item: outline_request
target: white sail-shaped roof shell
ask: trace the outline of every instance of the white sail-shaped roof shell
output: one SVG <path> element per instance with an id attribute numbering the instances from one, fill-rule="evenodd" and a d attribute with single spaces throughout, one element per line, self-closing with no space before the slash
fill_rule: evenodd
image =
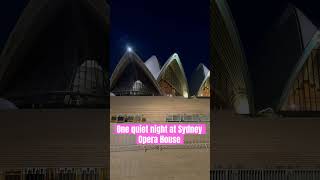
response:
<path id="1" fill-rule="evenodd" d="M 128 70 L 128 66 L 133 64 L 135 68 L 136 69 L 130 69 L 134 72 L 137 72 L 132 75 L 133 76 L 139 76 L 136 74 L 141 73 L 140 78 L 146 79 L 144 80 L 146 81 L 141 84 L 148 83 L 149 83 L 149 88 L 150 88 L 154 91 L 153 95 L 162 95 L 161 89 L 160 88 L 156 80 L 140 58 L 136 53 L 132 52 L 126 52 L 116 67 L 111 77 L 111 87 L 110 85 L 111 92 L 117 95 L 115 91 L 113 90 L 116 88 L 117 84 L 121 78 L 127 78 L 130 80 L 127 82 L 122 82 L 121 89 L 125 88 L 131 91 L 135 91 L 141 88 L 137 88 L 137 82 L 141 82 L 141 79 L 138 77 L 123 77 L 126 72 L 124 71 Z M 149 89 L 149 93 L 150 93 L 151 90 Z M 143 94 L 138 94 L 141 95 L 145 95 L 141 92 Z M 133 80 L 132 78 L 137 78 Z M 127 87 L 122 87 L 125 86 Z"/>
<path id="2" fill-rule="evenodd" d="M 190 88 L 190 92 L 192 96 L 196 96 L 200 93 L 199 92 L 204 85 L 206 81 L 210 78 L 210 72 L 208 68 L 203 64 L 201 64 L 203 63 L 199 64 L 195 71 L 193 73 L 191 79 Z"/>
<path id="3" fill-rule="evenodd" d="M 156 56 L 153 56 L 149 58 L 145 63 L 146 67 L 147 67 L 154 77 L 156 80 L 160 72 L 160 67 L 159 62 Z"/>
<path id="4" fill-rule="evenodd" d="M 179 68 L 174 71 L 175 72 L 179 78 L 180 83 L 182 90 L 182 95 L 185 97 L 189 97 L 189 89 L 187 79 L 185 74 L 184 69 L 181 62 L 179 57 L 177 53 L 174 53 L 166 62 L 161 69 L 160 73 L 157 79 L 158 83 L 162 80 L 168 68 L 175 63 L 176 63 L 177 66 L 174 66 Z"/>
<path id="5" fill-rule="evenodd" d="M 220 75 L 214 78 L 218 78 L 218 81 L 228 80 L 227 88 L 231 91 L 220 91 L 219 87 L 215 86 L 215 91 L 219 91 L 225 93 L 227 93 L 221 97 L 226 98 L 224 102 L 229 102 L 234 108 L 237 113 L 242 114 L 248 114 L 253 113 L 254 107 L 252 90 L 252 86 L 248 71 L 247 59 L 244 51 L 237 27 L 231 12 L 227 0 L 215 0 L 212 2 L 212 6 L 211 13 L 213 18 L 211 18 L 212 22 L 212 36 L 211 42 L 215 42 L 212 47 L 212 51 L 214 55 L 213 64 L 215 68 L 216 73 Z"/>

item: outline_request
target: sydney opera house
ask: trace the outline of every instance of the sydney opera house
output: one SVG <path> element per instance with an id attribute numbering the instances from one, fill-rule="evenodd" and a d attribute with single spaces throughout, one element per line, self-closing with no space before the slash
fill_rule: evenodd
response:
<path id="1" fill-rule="evenodd" d="M 193 135 L 185 138 L 185 144 L 181 145 L 136 145 L 136 136 L 128 135 L 115 135 L 112 129 L 110 131 L 110 175 L 111 179 L 119 179 L 123 180 L 138 179 L 142 180 L 157 179 L 183 179 L 187 180 L 200 179 L 209 179 L 210 157 L 210 71 L 205 65 L 199 64 L 192 73 L 189 82 L 187 79 L 182 60 L 177 53 L 172 54 L 162 65 L 156 56 L 152 56 L 144 62 L 135 52 L 128 48 L 116 66 L 110 80 L 110 129 L 113 128 L 114 123 L 151 123 L 160 124 L 177 123 L 181 124 L 196 123 L 206 124 L 207 135 Z"/>
<path id="2" fill-rule="evenodd" d="M 168 96 L 173 97 L 178 96 L 187 98 L 192 97 L 210 97 L 210 72 L 205 65 L 201 64 L 194 70 L 190 83 L 188 83 L 183 66 L 178 54 L 174 53 L 161 67 L 156 56 L 150 57 L 147 61 L 143 62 L 135 52 L 131 51 L 127 51 L 120 60 L 113 73 L 110 81 L 111 85 L 110 86 L 111 96 Z"/>
<path id="3" fill-rule="evenodd" d="M 213 68 L 213 86 L 215 107 L 210 111 L 214 111 L 213 124 L 213 140 L 215 147 L 211 148 L 212 178 L 220 180 L 227 179 L 295 179 L 320 179 L 320 147 L 317 142 L 318 141 L 320 124 L 319 113 L 320 82 L 319 65 L 320 58 L 319 53 L 319 29 L 303 12 L 293 5 L 289 4 L 272 28 L 266 33 L 266 37 L 260 37 L 261 45 L 256 48 L 254 55 L 248 53 L 251 49 L 243 44 L 244 35 L 239 32 L 239 22 L 234 17 L 239 15 L 230 4 L 230 0 L 212 0 L 211 5 L 211 53 Z"/>

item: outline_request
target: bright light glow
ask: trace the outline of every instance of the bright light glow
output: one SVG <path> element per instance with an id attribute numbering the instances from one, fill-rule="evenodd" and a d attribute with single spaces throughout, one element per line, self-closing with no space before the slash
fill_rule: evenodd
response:
<path id="1" fill-rule="evenodd" d="M 183 93 L 184 98 L 188 98 L 188 93 L 186 92 Z"/>
<path id="2" fill-rule="evenodd" d="M 129 46 L 128 45 L 127 50 L 128 52 L 132 52 L 132 48 Z"/>

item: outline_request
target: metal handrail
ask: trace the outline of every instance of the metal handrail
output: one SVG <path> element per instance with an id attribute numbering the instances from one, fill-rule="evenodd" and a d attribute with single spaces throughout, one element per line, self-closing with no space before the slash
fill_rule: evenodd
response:
<path id="1" fill-rule="evenodd" d="M 117 152 L 136 151 L 140 151 L 142 150 L 146 152 L 148 150 L 158 150 L 160 151 L 164 149 L 210 149 L 210 142 L 208 143 L 194 143 L 179 145 L 111 145 L 110 148 L 110 152 Z"/>

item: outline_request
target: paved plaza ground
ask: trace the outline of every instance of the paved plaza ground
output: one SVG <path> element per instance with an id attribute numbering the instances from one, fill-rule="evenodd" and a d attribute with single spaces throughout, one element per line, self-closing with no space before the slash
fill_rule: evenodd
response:
<path id="1" fill-rule="evenodd" d="M 111 176 L 111 180 L 196 180 L 209 180 L 210 158 L 210 153 L 209 149 L 165 149 L 161 151 L 157 150 L 141 151 L 111 152 L 111 170 L 110 168 Z"/>

